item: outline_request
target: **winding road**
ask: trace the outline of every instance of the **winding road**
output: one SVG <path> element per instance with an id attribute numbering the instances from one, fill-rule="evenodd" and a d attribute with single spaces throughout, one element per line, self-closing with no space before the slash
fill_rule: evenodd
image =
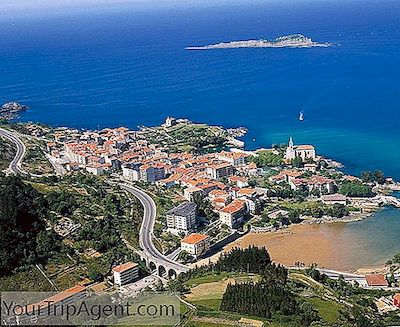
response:
<path id="1" fill-rule="evenodd" d="M 126 184 L 119 184 L 121 188 L 123 188 L 134 196 L 139 199 L 144 209 L 144 216 L 139 235 L 139 243 L 148 262 L 152 262 L 159 266 L 159 265 L 163 266 L 166 270 L 173 269 L 177 274 L 188 271 L 190 268 L 171 259 L 164 255 L 157 249 L 153 243 L 152 238 L 156 216 L 156 205 L 153 199 L 146 193 L 140 189 Z"/>
<path id="2" fill-rule="evenodd" d="M 17 151 L 14 158 L 11 162 L 9 166 L 9 170 L 11 173 L 18 174 L 26 175 L 27 174 L 21 167 L 21 163 L 26 151 L 25 145 L 23 143 L 15 134 L 7 130 L 0 128 L 0 137 L 5 138 L 9 140 L 15 144 L 16 146 Z"/>
<path id="3" fill-rule="evenodd" d="M 144 216 L 139 235 L 139 244 L 143 251 L 138 251 L 148 263 L 153 262 L 157 267 L 162 266 L 164 267 L 167 273 L 171 268 L 177 274 L 188 271 L 189 267 L 173 260 L 164 255 L 157 249 L 153 243 L 152 237 L 153 233 L 156 216 L 156 205 L 153 199 L 146 193 L 140 189 L 126 184 L 119 184 L 121 188 L 123 188 L 134 196 L 139 199 L 144 209 Z M 0 127 L 0 136 L 9 140 L 15 144 L 17 151 L 9 166 L 8 170 L 12 173 L 17 174 L 28 175 L 21 167 L 21 163 L 26 151 L 24 143 L 19 139 L 17 135 Z"/>

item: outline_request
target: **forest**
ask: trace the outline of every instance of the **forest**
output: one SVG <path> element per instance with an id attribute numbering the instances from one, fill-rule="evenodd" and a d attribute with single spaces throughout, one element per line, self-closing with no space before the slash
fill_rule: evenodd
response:
<path id="1" fill-rule="evenodd" d="M 33 187 L 25 183 L 18 177 L 7 177 L 0 174 L 0 246 L 1 250 L 0 255 L 0 276 L 7 275 L 11 273 L 14 268 L 25 265 L 45 261 L 52 253 L 60 250 L 61 245 L 54 232 L 45 230 L 45 218 L 47 214 L 47 203 L 43 196 L 38 193 Z"/>

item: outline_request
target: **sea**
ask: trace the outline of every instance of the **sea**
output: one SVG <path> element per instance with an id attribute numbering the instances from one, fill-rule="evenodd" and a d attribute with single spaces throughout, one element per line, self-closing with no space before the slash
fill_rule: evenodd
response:
<path id="1" fill-rule="evenodd" d="M 346 172 L 357 175 L 364 170 L 382 169 L 386 175 L 400 179 L 400 0 L 360 0 L 205 1 L 179 1 L 170 6 L 159 0 L 160 6 L 139 6 L 136 1 L 121 1 L 113 5 L 36 11 L 22 10 L 2 14 L 0 20 L 0 102 L 15 101 L 28 105 L 30 109 L 21 115 L 20 120 L 85 129 L 125 126 L 134 129 L 142 125 L 149 126 L 161 124 L 168 115 L 228 127 L 246 127 L 250 131 L 244 138 L 248 150 L 287 142 L 291 135 L 295 143 L 316 145 L 317 153 L 341 162 Z M 398 239 L 400 216 L 398 210 L 388 209 L 377 213 L 377 219 L 346 225 L 349 241 L 367 245 L 374 241 L 372 248 L 379 248 L 381 263 L 400 250 Z M 333 46 L 326 48 L 277 48 L 188 51 L 185 47 L 248 39 L 271 39 L 300 32 L 318 42 L 331 42 Z M 371 237 L 382 220 L 388 237 Z M 335 243 L 337 233 L 323 233 Z M 304 112 L 304 122 L 298 119 L 300 111 Z M 355 238 L 353 231 L 359 231 L 360 238 Z"/>
<path id="2" fill-rule="evenodd" d="M 118 126 L 134 128 L 161 124 L 166 116 L 183 117 L 193 121 L 232 127 L 244 126 L 250 130 L 245 138 L 247 148 L 268 147 L 274 143 L 286 143 L 291 135 L 297 144 L 315 144 L 318 153 L 343 163 L 347 172 L 357 174 L 364 170 L 381 169 L 387 175 L 400 179 L 400 36 L 400 1 L 321 1 L 271 1 L 238 2 L 193 2 L 193 6 L 187 5 L 142 7 L 127 1 L 115 6 L 95 6 L 91 9 L 61 10 L 32 14 L 21 12 L 1 16 L 0 24 L 0 102 L 17 101 L 29 106 L 30 110 L 22 115 L 21 120 L 40 122 L 51 125 L 93 129 Z M 210 44 L 225 41 L 274 38 L 300 32 L 316 41 L 333 43 L 333 47 L 301 49 L 277 48 L 194 51 L 185 50 L 185 46 Z M 304 111 L 305 121 L 298 121 L 299 111 Z"/>

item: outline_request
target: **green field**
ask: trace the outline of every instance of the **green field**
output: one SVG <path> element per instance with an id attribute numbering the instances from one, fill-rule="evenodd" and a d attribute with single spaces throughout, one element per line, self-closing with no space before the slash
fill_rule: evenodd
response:
<path id="1" fill-rule="evenodd" d="M 228 324 L 215 323 L 207 322 L 195 321 L 191 321 L 185 326 L 190 327 L 218 327 L 233 326 Z"/>
<path id="2" fill-rule="evenodd" d="M 322 299 L 317 297 L 307 299 L 307 300 L 319 313 L 322 319 L 329 323 L 334 323 L 339 321 L 340 317 L 340 313 L 339 311 L 344 308 L 336 302 Z"/>
<path id="3" fill-rule="evenodd" d="M 225 279 L 226 278 L 232 277 L 238 274 L 229 273 L 225 273 L 224 271 L 224 273 L 209 275 L 204 276 L 202 277 L 198 277 L 192 278 L 188 281 L 185 284 L 190 287 L 196 285 L 208 283 L 221 281 Z"/>
<path id="4" fill-rule="evenodd" d="M 36 267 L 32 266 L 23 271 L 19 272 L 10 276 L 0 277 L 0 291 L 28 291 L 32 292 L 47 291 L 54 291 L 53 287 L 49 283 L 42 274 L 38 271 Z"/>
<path id="5" fill-rule="evenodd" d="M 219 310 L 221 303 L 222 299 L 207 299 L 203 300 L 198 300 L 192 301 L 190 302 L 196 306 L 196 307 L 201 308 L 208 309 L 216 311 Z"/>

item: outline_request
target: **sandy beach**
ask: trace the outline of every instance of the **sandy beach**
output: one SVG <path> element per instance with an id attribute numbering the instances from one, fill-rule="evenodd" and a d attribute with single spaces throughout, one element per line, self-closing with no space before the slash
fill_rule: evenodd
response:
<path id="1" fill-rule="evenodd" d="M 200 261 L 196 265 L 201 265 L 218 259 L 222 252 L 230 250 L 235 247 L 245 248 L 251 245 L 267 248 L 274 262 L 283 264 L 287 266 L 294 266 L 297 261 L 303 263 L 307 266 L 317 262 L 318 267 L 338 270 L 346 272 L 358 272 L 362 274 L 385 270 L 385 263 L 396 253 L 400 251 L 400 246 L 392 240 L 398 237 L 399 222 L 398 213 L 395 208 L 388 208 L 362 220 L 348 222 L 317 224 L 309 224 L 293 225 L 286 229 L 275 232 L 261 233 L 250 233 L 228 245 L 221 252 Z"/>
<path id="2" fill-rule="evenodd" d="M 235 247 L 240 247 L 245 248 L 254 245 L 259 247 L 263 246 L 267 248 L 273 261 L 281 263 L 287 266 L 292 266 L 299 261 L 308 265 L 316 262 L 321 267 L 329 267 L 332 261 L 336 259 L 336 248 L 331 242 L 320 234 L 315 232 L 320 227 L 317 225 L 310 224 L 308 225 L 296 225 L 292 226 L 287 229 L 271 233 L 251 233 L 231 244 L 224 249 L 226 252 Z"/>

